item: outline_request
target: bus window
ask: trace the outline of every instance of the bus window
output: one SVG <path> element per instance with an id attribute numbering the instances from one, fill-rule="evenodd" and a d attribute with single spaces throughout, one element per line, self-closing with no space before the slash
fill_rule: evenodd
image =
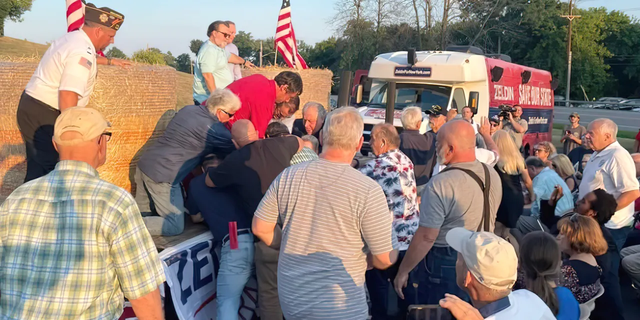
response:
<path id="1" fill-rule="evenodd" d="M 466 105 L 466 101 L 464 89 L 460 88 L 456 88 L 454 91 L 453 95 L 452 104 L 452 108 L 457 108 L 459 114 L 462 114 L 462 110 Z"/>

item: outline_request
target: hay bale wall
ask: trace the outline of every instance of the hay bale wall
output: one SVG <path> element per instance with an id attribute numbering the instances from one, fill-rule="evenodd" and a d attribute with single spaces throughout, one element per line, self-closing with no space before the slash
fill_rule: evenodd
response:
<path id="1" fill-rule="evenodd" d="M 300 74 L 303 81 L 303 93 L 300 97 L 301 101 L 301 109 L 303 105 L 310 101 L 315 101 L 320 103 L 328 110 L 330 110 L 330 106 L 329 102 L 332 83 L 332 72 L 327 69 L 309 69 L 297 71 L 289 68 L 266 67 L 266 68 L 243 69 L 242 72 L 243 77 L 244 77 L 254 74 L 261 74 L 270 79 L 272 79 L 282 71 L 294 71 Z M 302 118 L 301 110 L 296 113 L 296 118 Z"/>
<path id="2" fill-rule="evenodd" d="M 132 177 L 139 154 L 146 146 L 160 136 L 176 111 L 176 73 L 174 69 L 166 67 L 137 65 L 129 68 L 99 66 L 96 86 L 88 106 L 99 110 L 112 124 L 113 137 L 109 143 L 107 163 L 99 169 L 101 178 L 133 192 L 131 184 Z M 0 61 L 0 125 L 0 203 L 16 188 L 22 184 L 26 171 L 25 152 L 23 142 L 16 121 L 16 111 L 21 94 L 37 66 L 37 61 Z"/>

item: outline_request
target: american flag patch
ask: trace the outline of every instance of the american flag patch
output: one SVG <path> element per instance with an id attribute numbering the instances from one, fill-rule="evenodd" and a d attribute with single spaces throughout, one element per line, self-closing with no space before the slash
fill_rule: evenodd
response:
<path id="1" fill-rule="evenodd" d="M 79 62 L 80 65 L 84 67 L 85 67 L 90 70 L 92 66 L 92 62 L 87 59 L 84 57 L 82 57 Z"/>

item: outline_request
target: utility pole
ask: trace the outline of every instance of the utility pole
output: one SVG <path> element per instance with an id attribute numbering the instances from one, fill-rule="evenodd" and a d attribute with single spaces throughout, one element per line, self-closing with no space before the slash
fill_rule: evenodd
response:
<path id="1" fill-rule="evenodd" d="M 572 23 L 575 18 L 580 18 L 580 15 L 573 15 L 573 0 L 569 0 L 569 15 L 562 15 L 561 17 L 567 18 L 569 21 L 568 35 L 567 46 L 568 64 L 567 77 L 566 100 L 566 107 L 570 107 L 570 88 L 571 80 L 572 58 L 572 49 L 571 45 L 572 33 Z"/>

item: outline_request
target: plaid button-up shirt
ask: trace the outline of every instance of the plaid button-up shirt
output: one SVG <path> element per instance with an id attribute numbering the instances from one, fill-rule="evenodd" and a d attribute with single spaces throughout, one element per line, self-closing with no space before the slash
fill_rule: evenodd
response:
<path id="1" fill-rule="evenodd" d="M 153 242 L 144 224 L 134 199 L 128 192 L 99 178 L 97 171 L 85 162 L 73 161 L 61 161 L 50 174 L 22 185 L 11 194 L 0 207 L 0 319 L 116 319 L 122 314 L 124 297 L 137 299 L 157 289 L 164 281 L 164 273 Z"/>
<path id="2" fill-rule="evenodd" d="M 290 162 L 291 165 L 294 165 L 309 161 L 315 160 L 319 158 L 317 154 L 312 150 L 306 147 L 304 147 L 301 151 L 297 152 L 292 158 Z"/>

